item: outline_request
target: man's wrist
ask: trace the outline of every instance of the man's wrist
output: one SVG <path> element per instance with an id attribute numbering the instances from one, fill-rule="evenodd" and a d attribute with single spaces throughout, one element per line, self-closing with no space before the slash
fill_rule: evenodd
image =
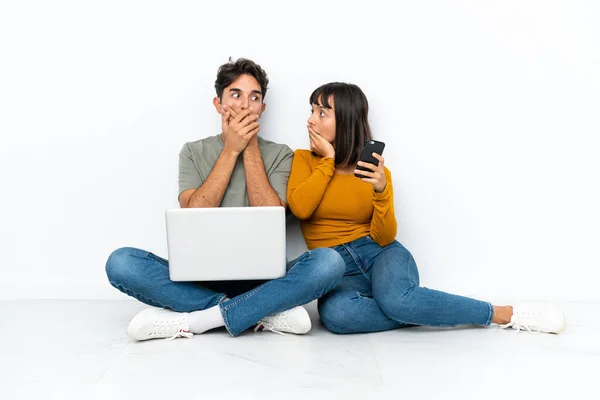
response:
<path id="1" fill-rule="evenodd" d="M 224 156 L 228 157 L 237 158 L 241 153 L 242 152 L 226 147 L 228 146 L 225 146 L 221 154 Z"/>
<path id="2" fill-rule="evenodd" d="M 258 145 L 258 141 L 254 140 L 251 140 L 247 145 L 245 149 L 244 148 L 244 153 L 260 154 L 260 150 Z"/>

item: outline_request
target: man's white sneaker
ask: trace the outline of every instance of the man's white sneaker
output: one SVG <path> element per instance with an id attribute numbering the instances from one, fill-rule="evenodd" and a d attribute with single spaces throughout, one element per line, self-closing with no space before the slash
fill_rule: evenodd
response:
<path id="1" fill-rule="evenodd" d="M 182 313 L 164 309 L 146 309 L 137 314 L 130 323 L 127 329 L 127 335 L 132 338 L 139 341 L 143 340 L 163 338 L 169 340 L 181 337 L 191 338 L 193 335 L 189 330 L 188 313 Z"/>
<path id="2" fill-rule="evenodd" d="M 500 325 L 501 328 L 512 328 L 518 330 L 526 330 L 530 332 L 557 333 L 556 334 L 560 333 L 565 329 L 566 321 L 564 314 L 555 306 L 549 303 L 535 302 L 524 302 L 513 306 L 513 314 L 510 323 L 504 325 Z"/>
<path id="3" fill-rule="evenodd" d="M 266 330 L 277 333 L 283 334 L 283 332 L 297 334 L 306 334 L 311 328 L 311 321 L 307 311 L 302 306 L 298 306 L 291 309 L 264 317 L 257 325 L 253 331 L 259 331 Z"/>

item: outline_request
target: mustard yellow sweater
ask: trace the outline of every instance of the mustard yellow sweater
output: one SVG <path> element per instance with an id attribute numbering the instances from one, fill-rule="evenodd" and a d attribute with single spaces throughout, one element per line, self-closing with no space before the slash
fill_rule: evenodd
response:
<path id="1" fill-rule="evenodd" d="M 394 241 L 397 231 L 397 226 L 394 213 L 392 180 L 390 171 L 384 167 L 387 183 L 383 193 L 376 193 L 372 184 L 364 182 L 352 174 L 335 174 L 334 159 L 314 155 L 308 150 L 296 150 L 295 152 L 287 190 L 287 199 L 290 209 L 300 220 L 301 229 L 309 249 L 335 246 L 369 235 L 381 246 L 386 246 Z"/>

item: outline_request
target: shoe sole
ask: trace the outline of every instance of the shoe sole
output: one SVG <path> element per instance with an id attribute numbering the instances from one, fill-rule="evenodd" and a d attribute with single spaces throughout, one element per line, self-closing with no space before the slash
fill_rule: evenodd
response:
<path id="1" fill-rule="evenodd" d="M 565 330 L 566 326 L 566 318 L 563 314 L 562 323 L 562 325 L 561 326 L 556 333 L 556 334 L 560 334 L 561 333 Z"/>
<path id="2" fill-rule="evenodd" d="M 131 338 L 138 341 L 148 340 L 151 338 L 147 337 L 141 338 L 142 337 L 137 337 L 132 333 L 137 331 L 140 327 L 140 323 L 139 322 L 145 315 L 154 311 L 156 311 L 150 308 L 149 308 L 137 314 L 129 324 L 126 331 L 127 335 Z"/>

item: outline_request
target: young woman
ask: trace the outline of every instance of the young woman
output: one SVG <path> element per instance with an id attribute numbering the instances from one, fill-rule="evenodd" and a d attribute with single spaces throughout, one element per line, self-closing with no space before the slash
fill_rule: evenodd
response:
<path id="1" fill-rule="evenodd" d="M 555 306 L 545 303 L 526 302 L 513 306 L 498 306 L 482 301 L 421 287 L 416 263 L 409 251 L 395 239 L 397 231 L 394 207 L 391 173 L 384 165 L 384 158 L 374 152 L 378 165 L 359 161 L 360 153 L 371 136 L 368 120 L 368 102 L 362 90 L 356 85 L 343 83 L 328 83 L 316 89 L 310 97 L 311 113 L 308 123 L 310 150 L 299 150 L 295 152 L 287 193 L 289 208 L 300 220 L 301 228 L 309 249 L 328 247 L 337 251 L 345 261 L 347 271 L 338 286 L 319 300 L 318 308 L 323 323 L 331 331 L 339 334 L 381 331 L 416 325 L 445 327 L 470 324 L 488 326 L 493 323 L 512 328 L 559 334 L 565 327 L 565 317 Z M 357 166 L 367 167 L 370 171 L 357 171 Z M 355 177 L 355 173 L 363 174 L 362 178 Z"/>

